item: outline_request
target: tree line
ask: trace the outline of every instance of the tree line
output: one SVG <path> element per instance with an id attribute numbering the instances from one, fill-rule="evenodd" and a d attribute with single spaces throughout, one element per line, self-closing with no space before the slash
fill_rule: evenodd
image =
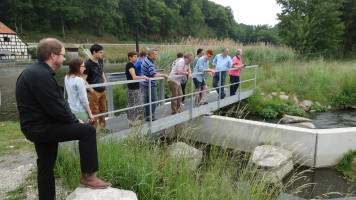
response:
<path id="1" fill-rule="evenodd" d="M 136 27 L 138 28 L 141 36 L 151 39 L 172 39 L 190 36 L 201 38 L 216 38 L 220 39 L 229 38 L 244 43 L 264 42 L 274 44 L 284 44 L 289 46 L 304 55 L 329 55 L 336 51 L 346 53 L 355 51 L 356 31 L 356 0 L 275 0 L 282 8 L 282 13 L 278 15 L 280 23 L 273 27 L 266 25 L 255 26 L 236 23 L 231 6 L 224 7 L 208 0 L 0 0 L 0 20 L 20 34 L 27 31 L 38 31 L 43 33 L 57 31 L 64 37 L 69 30 L 81 29 L 93 34 L 101 35 L 106 32 L 114 35 L 120 40 L 134 40 Z M 251 7 L 251 12 L 255 11 Z M 255 13 L 257 17 L 259 13 Z"/>
<path id="2" fill-rule="evenodd" d="M 356 49 L 356 0 L 277 0 L 277 3 L 282 6 L 282 13 L 278 14 L 280 22 L 278 25 L 279 34 L 283 40 L 283 43 L 294 48 L 294 49 L 302 54 L 311 57 L 321 56 L 334 57 L 341 54 L 354 54 Z"/>
<path id="3" fill-rule="evenodd" d="M 264 42 L 268 42 L 277 44 L 280 42 L 277 35 L 277 29 L 266 25 L 254 26 L 235 23 L 233 12 L 231 8 L 222 6 L 208 0 L 1 0 L 0 5 L 1 21 L 21 34 L 26 31 L 34 31 L 47 32 L 60 31 L 64 38 L 67 31 L 76 28 L 81 28 L 91 32 L 100 36 L 102 33 L 107 32 L 114 34 L 119 40 L 127 40 L 134 39 L 136 27 L 138 27 L 141 35 L 153 38 L 157 37 L 169 39 L 190 36 L 204 38 L 217 38 L 219 39 L 228 38 L 245 43 Z"/>

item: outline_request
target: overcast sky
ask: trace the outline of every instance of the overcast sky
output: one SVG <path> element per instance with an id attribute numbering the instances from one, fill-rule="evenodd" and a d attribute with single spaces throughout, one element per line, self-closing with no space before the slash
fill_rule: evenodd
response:
<path id="1" fill-rule="evenodd" d="M 250 25 L 267 24 L 273 26 L 278 23 L 277 17 L 276 13 L 281 13 L 281 9 L 279 5 L 277 5 L 276 0 L 209 0 L 224 6 L 229 6 L 232 8 L 236 22 L 245 24 Z"/>

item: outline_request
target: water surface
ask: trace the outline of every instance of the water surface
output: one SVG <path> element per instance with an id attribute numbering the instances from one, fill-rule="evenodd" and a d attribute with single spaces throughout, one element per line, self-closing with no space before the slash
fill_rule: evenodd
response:
<path id="1" fill-rule="evenodd" d="M 5 65 L 0 65 L 0 88 L 1 96 L 0 117 L 0 121 L 18 121 L 19 117 L 17 107 L 15 96 L 15 87 L 17 79 L 20 74 L 24 69 L 31 64 L 14 64 L 8 63 Z M 125 64 L 104 64 L 104 72 L 108 73 L 115 72 L 124 71 Z M 68 71 L 68 66 L 62 66 L 61 68 L 55 71 L 56 73 L 55 77 L 59 84 L 63 86 L 64 77 Z"/>

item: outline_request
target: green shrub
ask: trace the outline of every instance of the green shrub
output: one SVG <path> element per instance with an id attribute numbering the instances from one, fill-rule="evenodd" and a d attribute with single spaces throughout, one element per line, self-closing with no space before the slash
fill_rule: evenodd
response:
<path id="1" fill-rule="evenodd" d="M 355 102 L 355 96 L 354 94 L 350 94 L 348 95 L 343 92 L 339 92 L 334 96 L 332 97 L 332 101 L 333 105 L 338 107 L 340 108 L 348 104 L 353 104 L 351 103 Z"/>
<path id="2" fill-rule="evenodd" d="M 265 118 L 275 118 L 279 116 L 283 116 L 285 114 L 304 117 L 306 115 L 305 111 L 293 105 L 289 105 L 284 101 L 279 98 L 279 95 L 277 95 L 271 99 L 264 99 L 262 95 L 260 93 L 260 89 L 257 89 L 255 94 L 252 96 L 248 98 L 248 107 L 251 112 L 256 115 L 261 116 Z"/>
<path id="3" fill-rule="evenodd" d="M 315 110 L 317 112 L 326 112 L 328 110 L 327 106 L 317 106 L 316 104 L 312 104 L 310 107 L 310 110 Z"/>
<path id="4" fill-rule="evenodd" d="M 31 59 L 37 59 L 36 50 L 37 50 L 36 47 L 32 47 L 28 49 L 28 53 L 29 53 Z"/>
<path id="5" fill-rule="evenodd" d="M 268 106 L 264 108 L 258 113 L 258 114 L 262 116 L 262 117 L 269 118 L 276 118 L 278 116 L 278 112 L 273 109 L 272 107 Z"/>

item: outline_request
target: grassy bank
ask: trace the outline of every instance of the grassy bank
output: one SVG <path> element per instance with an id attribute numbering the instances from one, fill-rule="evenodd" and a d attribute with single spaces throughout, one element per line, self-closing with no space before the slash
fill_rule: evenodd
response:
<path id="1" fill-rule="evenodd" d="M 288 61 L 272 64 L 266 64 L 259 67 L 257 83 L 258 93 L 253 97 L 247 100 L 250 109 L 254 113 L 269 118 L 273 118 L 278 115 L 294 113 L 283 113 L 283 107 L 288 107 L 293 110 L 290 106 L 294 105 L 293 96 L 297 96 L 299 101 L 308 100 L 321 103 L 323 106 L 313 108 L 318 111 L 325 111 L 327 105 L 331 105 L 336 109 L 341 109 L 348 105 L 356 105 L 356 63 L 352 61 L 320 60 L 306 61 L 290 60 Z M 270 99 L 263 96 L 259 93 L 271 94 L 273 91 L 278 93 L 283 91 L 287 93 L 290 97 L 289 101 L 282 101 L 277 97 Z M 302 110 L 295 110 L 296 115 L 303 116 Z"/>
<path id="2" fill-rule="evenodd" d="M 160 140 L 151 142 L 144 138 L 138 138 L 134 136 L 130 136 L 121 142 L 99 143 L 98 149 L 100 172 L 96 175 L 112 183 L 114 187 L 133 191 L 137 194 L 139 199 L 239 199 L 243 200 L 248 199 L 275 199 L 301 174 L 294 174 L 291 179 L 284 184 L 280 183 L 272 184 L 267 183 L 260 175 L 257 171 L 256 167 L 248 163 L 250 155 L 224 148 L 193 143 L 188 141 L 186 142 L 204 152 L 203 162 L 195 171 L 186 159 L 174 159 L 167 152 L 167 147 L 172 141 Z M 56 170 L 59 176 L 63 178 L 67 186 L 73 191 L 78 185 L 78 178 L 80 175 L 79 159 L 77 155 L 65 148 L 61 148 L 58 155 L 58 160 L 56 164 Z M 294 190 L 295 193 L 301 189 L 302 186 Z M 193 134 L 193 132 L 188 131 L 188 134 Z"/>
<path id="3" fill-rule="evenodd" d="M 6 121 L 4 122 L 0 122 L 0 156 L 2 156 L 6 154 L 17 154 L 27 152 L 34 152 L 34 145 L 29 141 L 25 139 L 25 137 L 21 131 L 19 122 L 14 122 Z"/>

